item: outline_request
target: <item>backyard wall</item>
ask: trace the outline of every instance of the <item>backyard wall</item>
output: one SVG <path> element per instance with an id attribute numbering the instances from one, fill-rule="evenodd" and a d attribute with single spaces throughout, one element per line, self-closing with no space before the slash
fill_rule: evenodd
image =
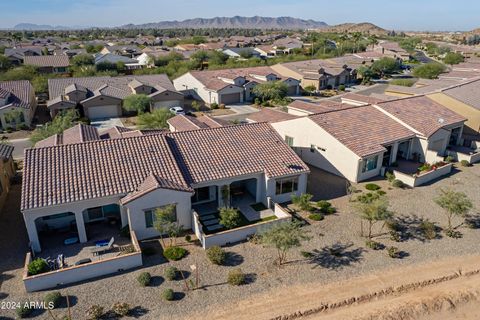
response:
<path id="1" fill-rule="evenodd" d="M 423 185 L 431 181 L 439 178 L 450 173 L 452 169 L 453 164 L 448 164 L 444 166 L 437 169 L 417 176 L 413 175 L 410 175 L 396 171 L 393 172 L 396 178 L 400 180 L 405 184 L 411 187 L 415 187 Z"/>

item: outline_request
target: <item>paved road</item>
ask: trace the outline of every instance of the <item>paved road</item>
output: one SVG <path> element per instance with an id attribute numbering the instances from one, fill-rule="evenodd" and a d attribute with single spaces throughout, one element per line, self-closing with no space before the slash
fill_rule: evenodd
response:
<path id="1" fill-rule="evenodd" d="M 423 51 L 417 50 L 416 51 L 415 58 L 422 63 L 436 62 L 432 59 L 427 56 Z"/>
<path id="2" fill-rule="evenodd" d="M 33 146 L 33 145 L 28 138 L 21 138 L 23 139 L 18 139 L 10 140 L 6 141 L 10 144 L 14 146 L 13 157 L 15 159 L 23 159 L 24 155 L 24 150 Z"/>

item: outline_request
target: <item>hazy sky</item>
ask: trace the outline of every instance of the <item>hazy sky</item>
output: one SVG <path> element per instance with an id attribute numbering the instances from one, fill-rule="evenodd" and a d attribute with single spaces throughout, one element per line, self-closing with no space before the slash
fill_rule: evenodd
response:
<path id="1" fill-rule="evenodd" d="M 198 17 L 233 16 L 252 16 L 256 15 L 273 17 L 286 16 L 323 21 L 329 24 L 335 24 L 347 22 L 371 22 L 387 29 L 418 30 L 469 30 L 480 27 L 480 1 L 476 0 L 285 0 L 243 0 L 237 1 L 225 0 L 118 0 L 0 0 L 0 28 L 6 28 L 22 22 L 42 24 L 75 26 L 117 26 L 130 23 L 143 23 L 167 20 L 181 20 Z"/>

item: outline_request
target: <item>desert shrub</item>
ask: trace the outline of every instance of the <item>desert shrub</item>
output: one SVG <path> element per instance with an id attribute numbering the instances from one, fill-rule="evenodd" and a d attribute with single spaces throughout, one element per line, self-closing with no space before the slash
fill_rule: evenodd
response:
<path id="1" fill-rule="evenodd" d="M 188 253 L 189 252 L 185 249 L 181 247 L 173 246 L 166 248 L 163 253 L 164 256 L 169 260 L 171 260 L 176 261 L 181 259 L 187 255 Z"/>
<path id="2" fill-rule="evenodd" d="M 26 304 L 28 303 L 23 303 L 16 309 L 16 313 L 19 318 L 26 318 L 31 314 L 33 310 Z"/>
<path id="3" fill-rule="evenodd" d="M 399 231 L 400 229 L 400 225 L 397 220 L 391 219 L 390 219 L 385 222 L 385 225 L 389 230 L 394 231 Z"/>
<path id="4" fill-rule="evenodd" d="M 469 161 L 465 160 L 461 160 L 463 161 L 460 161 L 461 166 L 465 167 L 469 167 L 470 165 Z"/>
<path id="5" fill-rule="evenodd" d="M 260 105 L 261 103 L 260 99 L 259 98 L 255 98 L 254 103 L 256 105 Z"/>
<path id="6" fill-rule="evenodd" d="M 178 270 L 177 268 L 173 266 L 170 266 L 166 268 L 164 272 L 164 275 L 167 280 L 171 281 L 175 280 L 177 276 Z"/>
<path id="7" fill-rule="evenodd" d="M 306 211 L 312 211 L 313 209 L 312 205 L 311 204 L 311 200 L 313 196 L 313 195 L 304 193 L 306 194 L 301 194 L 300 196 L 294 195 L 292 195 L 292 202 L 295 206 L 301 210 Z"/>
<path id="8" fill-rule="evenodd" d="M 331 205 L 331 203 L 325 200 L 321 200 L 317 202 L 317 206 L 322 213 L 327 214 L 332 214 L 336 212 L 336 208 Z"/>
<path id="9" fill-rule="evenodd" d="M 388 256 L 392 258 L 398 258 L 400 257 L 400 253 L 397 247 L 396 247 L 390 246 L 392 247 L 388 247 L 387 250 Z"/>
<path id="10" fill-rule="evenodd" d="M 389 232 L 390 236 L 390 240 L 397 242 L 400 242 L 401 240 L 401 236 L 399 232 L 392 230 Z"/>
<path id="11" fill-rule="evenodd" d="M 161 294 L 162 299 L 163 299 L 167 301 L 173 301 L 174 299 L 174 291 L 172 289 L 168 288 L 166 289 L 164 289 Z"/>
<path id="12" fill-rule="evenodd" d="M 396 179 L 392 181 L 392 186 L 396 188 L 401 188 L 405 185 L 404 184 L 401 180 L 397 179 Z"/>
<path id="13" fill-rule="evenodd" d="M 56 308 L 60 305 L 62 298 L 62 296 L 60 292 L 58 291 L 53 291 L 55 292 L 51 292 L 45 295 L 44 300 L 45 303 L 47 307 L 52 306 L 55 308 Z"/>
<path id="14" fill-rule="evenodd" d="M 395 175 L 391 172 L 386 172 L 385 176 L 389 182 L 393 182 L 395 179 Z"/>
<path id="15" fill-rule="evenodd" d="M 192 235 L 186 235 L 185 237 L 185 241 L 190 242 L 192 241 L 191 236 Z"/>
<path id="16" fill-rule="evenodd" d="M 382 188 L 378 185 L 373 183 L 369 183 L 365 185 L 365 188 L 370 191 L 375 191 L 380 189 Z"/>
<path id="17" fill-rule="evenodd" d="M 447 229 L 445 232 L 446 235 L 451 238 L 458 239 L 463 237 L 461 236 L 463 236 L 461 232 L 453 229 Z"/>
<path id="18" fill-rule="evenodd" d="M 138 275 L 137 280 L 142 287 L 145 287 L 149 285 L 151 280 L 151 276 L 149 272 L 143 272 Z"/>
<path id="19" fill-rule="evenodd" d="M 262 236 L 259 234 L 254 234 L 248 238 L 248 240 L 250 243 L 257 244 L 261 244 L 262 242 Z"/>
<path id="20" fill-rule="evenodd" d="M 338 86 L 338 90 L 341 91 L 345 91 L 345 85 L 342 84 Z"/>
<path id="21" fill-rule="evenodd" d="M 233 270 L 232 270 L 228 273 L 227 282 L 231 285 L 237 286 L 240 285 L 245 284 L 246 279 L 245 275 L 240 268 L 238 268 Z"/>
<path id="22" fill-rule="evenodd" d="M 206 251 L 207 256 L 211 263 L 218 265 L 222 265 L 225 262 L 226 258 L 226 253 L 221 247 L 217 246 L 209 247 Z"/>
<path id="23" fill-rule="evenodd" d="M 308 218 L 315 221 L 320 221 L 324 219 L 324 218 L 323 214 L 319 213 L 313 213 L 309 215 Z"/>
<path id="24" fill-rule="evenodd" d="M 382 190 L 377 190 L 377 194 L 381 196 L 382 196 L 386 194 L 386 192 Z"/>
<path id="25" fill-rule="evenodd" d="M 410 87 L 414 85 L 416 81 L 417 80 L 409 79 L 393 79 L 395 80 L 391 80 L 390 83 L 392 85 L 396 85 Z"/>
<path id="26" fill-rule="evenodd" d="M 28 273 L 31 275 L 35 275 L 47 272 L 49 271 L 49 268 L 47 263 L 44 259 L 38 258 L 29 263 L 28 268 Z"/>
<path id="27" fill-rule="evenodd" d="M 436 227 L 434 223 L 428 220 L 423 220 L 420 224 L 420 226 L 419 227 L 425 238 L 430 240 L 436 238 L 437 234 Z"/>
<path id="28" fill-rule="evenodd" d="M 216 102 L 212 103 L 211 102 L 210 107 L 212 109 L 218 109 L 219 106 L 218 103 L 214 103 Z"/>
<path id="29" fill-rule="evenodd" d="M 303 257 L 308 259 L 313 257 L 315 255 L 311 252 L 307 251 L 300 251 L 300 252 Z"/>
<path id="30" fill-rule="evenodd" d="M 382 248 L 382 244 L 378 242 L 371 240 L 367 240 L 365 243 L 366 246 L 371 249 L 376 250 L 380 250 Z"/>
<path id="31" fill-rule="evenodd" d="M 454 162 L 454 158 L 452 156 L 448 156 L 446 157 L 445 157 L 444 161 L 448 163 Z"/>
<path id="32" fill-rule="evenodd" d="M 104 314 L 104 308 L 98 305 L 91 305 L 86 311 L 86 316 L 88 320 L 96 320 L 101 318 Z"/>
<path id="33" fill-rule="evenodd" d="M 371 203 L 374 201 L 379 199 L 380 197 L 381 196 L 377 193 L 370 193 L 370 192 L 368 193 L 359 195 L 356 200 L 359 202 L 364 203 Z"/>
<path id="34" fill-rule="evenodd" d="M 130 311 L 130 305 L 127 303 L 123 303 L 117 302 L 112 306 L 112 310 L 117 316 L 122 317 L 128 315 L 128 314 Z"/>
<path id="35" fill-rule="evenodd" d="M 154 255 L 156 252 L 155 248 L 151 247 L 144 247 L 146 248 L 142 248 L 142 250 L 141 250 L 144 255 L 149 256 Z"/>

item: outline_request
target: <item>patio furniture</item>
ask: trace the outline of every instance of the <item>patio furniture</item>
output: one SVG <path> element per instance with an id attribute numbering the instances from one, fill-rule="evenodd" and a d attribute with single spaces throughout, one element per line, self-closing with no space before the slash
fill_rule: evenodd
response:
<path id="1" fill-rule="evenodd" d="M 92 249 L 92 251 L 93 255 L 97 255 L 105 253 L 111 250 L 113 246 L 114 241 L 114 237 L 112 237 L 109 242 L 107 246 L 97 247 Z"/>
<path id="2" fill-rule="evenodd" d="M 64 244 L 67 245 L 71 245 L 77 243 L 78 243 L 79 239 L 79 238 L 75 236 L 76 237 L 71 237 L 64 240 Z"/>
<path id="3" fill-rule="evenodd" d="M 76 266 L 84 264 L 90 263 L 93 261 L 89 258 L 84 258 L 86 259 L 82 259 L 76 262 L 75 263 L 74 265 Z"/>

